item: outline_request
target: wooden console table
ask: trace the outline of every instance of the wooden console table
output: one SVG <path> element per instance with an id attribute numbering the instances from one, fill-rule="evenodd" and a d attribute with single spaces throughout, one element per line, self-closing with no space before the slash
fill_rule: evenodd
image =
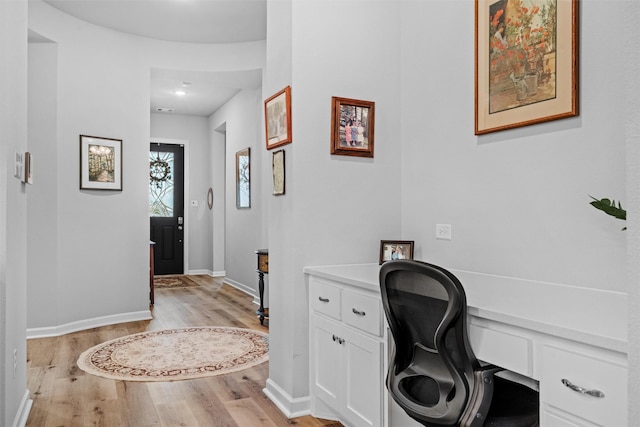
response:
<path id="1" fill-rule="evenodd" d="M 268 308 L 265 309 L 264 304 L 264 274 L 268 274 L 269 270 L 268 265 L 269 254 L 268 256 L 268 249 L 261 249 L 254 251 L 257 255 L 257 271 L 259 278 L 259 283 L 258 281 L 259 288 L 260 306 L 256 313 L 260 320 L 261 325 L 265 324 L 264 323 L 264 319 L 269 317 Z"/>

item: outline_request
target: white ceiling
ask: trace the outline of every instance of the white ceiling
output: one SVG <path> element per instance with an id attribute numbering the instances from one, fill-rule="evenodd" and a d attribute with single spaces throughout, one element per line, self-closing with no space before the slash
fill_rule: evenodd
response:
<path id="1" fill-rule="evenodd" d="M 48 4 L 66 13 L 83 20 L 100 26 L 127 33 L 160 40 L 193 43 L 231 43 L 264 40 L 266 36 L 266 0 L 43 0 Z M 242 89 L 255 89 L 261 86 L 261 70 L 237 72 L 202 72 L 154 69 L 151 73 L 151 93 L 150 108 L 153 113 L 159 107 L 174 109 L 174 114 L 209 116 Z M 181 98 L 173 93 L 184 81 L 193 83 L 185 89 L 189 93 Z"/>

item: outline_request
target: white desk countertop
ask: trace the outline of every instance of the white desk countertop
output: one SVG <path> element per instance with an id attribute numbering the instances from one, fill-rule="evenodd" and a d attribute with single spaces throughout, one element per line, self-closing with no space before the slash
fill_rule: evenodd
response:
<path id="1" fill-rule="evenodd" d="M 469 315 L 516 326 L 624 353 L 627 353 L 627 295 L 623 293 L 514 278 L 450 269 L 449 271 L 457 277 L 465 288 Z M 379 292 L 379 264 L 360 264 L 304 267 L 306 274 L 347 283 L 354 286 Z"/>

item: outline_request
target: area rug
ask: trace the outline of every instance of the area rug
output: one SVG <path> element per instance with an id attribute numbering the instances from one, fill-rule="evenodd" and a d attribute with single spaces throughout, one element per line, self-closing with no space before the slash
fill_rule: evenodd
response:
<path id="1" fill-rule="evenodd" d="M 109 379 L 131 381 L 171 381 L 192 379 L 220 375 L 245 369 L 262 363 L 268 360 L 268 334 L 248 329 L 225 327 L 192 327 L 139 333 L 108 341 L 87 350 L 80 355 L 77 364 L 84 372 Z"/>
<path id="2" fill-rule="evenodd" d="M 154 288 L 172 288 L 195 287 L 200 285 L 193 280 L 180 276 L 154 276 Z"/>

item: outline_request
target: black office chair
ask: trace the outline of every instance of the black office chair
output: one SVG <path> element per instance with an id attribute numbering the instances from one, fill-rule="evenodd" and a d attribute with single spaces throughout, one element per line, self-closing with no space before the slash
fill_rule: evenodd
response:
<path id="1" fill-rule="evenodd" d="M 426 426 L 453 426 L 472 427 L 481 426 L 530 427 L 538 425 L 539 411 L 539 394 L 531 388 L 493 375 L 503 369 L 492 366 L 481 366 L 471 348 L 467 337 L 466 298 L 462 285 L 454 275 L 441 267 L 414 260 L 398 260 L 385 262 L 380 269 L 380 281 L 382 301 L 395 346 L 390 359 L 386 385 L 393 398 L 409 416 Z"/>

